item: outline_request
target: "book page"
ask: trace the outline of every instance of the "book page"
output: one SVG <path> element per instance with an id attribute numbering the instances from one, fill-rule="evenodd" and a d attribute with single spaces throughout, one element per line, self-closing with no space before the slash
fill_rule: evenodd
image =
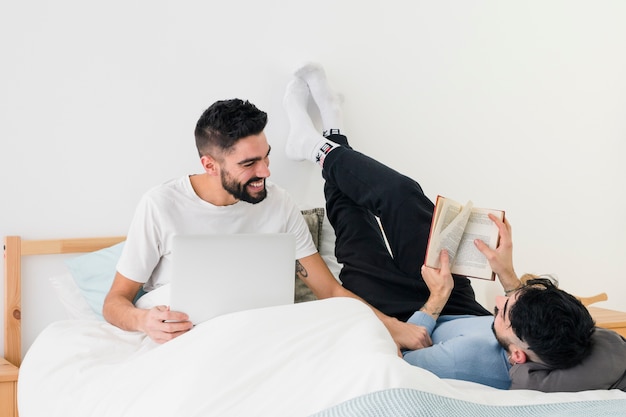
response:
<path id="1" fill-rule="evenodd" d="M 437 220 L 436 226 L 436 230 L 441 230 L 441 232 L 431 238 L 431 245 L 429 249 L 429 259 L 427 259 L 427 265 L 436 268 L 440 268 L 439 254 L 443 248 L 448 252 L 451 266 L 453 264 L 466 226 L 470 217 L 473 206 L 472 202 L 470 201 L 463 207 L 457 203 L 451 204 L 444 204 Z"/>
<path id="2" fill-rule="evenodd" d="M 476 247 L 474 243 L 474 239 L 479 239 L 485 242 L 490 248 L 495 249 L 497 246 L 499 235 L 498 229 L 488 216 L 489 212 L 503 219 L 503 212 L 497 210 L 481 209 L 474 209 L 469 218 L 455 257 L 455 261 L 452 267 L 452 272 L 460 275 L 488 279 L 493 279 L 493 274 L 489 264 L 485 257 Z"/>
<path id="3" fill-rule="evenodd" d="M 471 201 L 469 201 L 452 221 L 447 224 L 439 236 L 439 247 L 438 254 L 443 248 L 448 252 L 451 265 L 454 265 L 457 255 L 458 250 L 472 211 L 473 205 Z"/>

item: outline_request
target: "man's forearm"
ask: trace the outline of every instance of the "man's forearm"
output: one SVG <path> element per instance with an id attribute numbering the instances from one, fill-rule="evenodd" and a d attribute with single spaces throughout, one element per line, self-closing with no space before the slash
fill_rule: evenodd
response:
<path id="1" fill-rule="evenodd" d="M 140 323 L 142 323 L 141 315 L 146 314 L 146 311 L 135 307 L 132 303 L 122 296 L 113 296 L 106 299 L 103 309 L 103 316 L 108 322 L 124 330 L 131 331 L 142 331 Z"/>
<path id="2" fill-rule="evenodd" d="M 419 310 L 429 315 L 434 319 L 437 320 L 441 314 L 447 302 L 449 297 L 439 296 L 435 296 L 431 295 L 428 299 Z"/>
<path id="3" fill-rule="evenodd" d="M 513 270 L 503 273 L 498 274 L 499 280 L 504 290 L 505 294 L 508 294 L 518 289 L 522 286 L 522 283 Z"/>

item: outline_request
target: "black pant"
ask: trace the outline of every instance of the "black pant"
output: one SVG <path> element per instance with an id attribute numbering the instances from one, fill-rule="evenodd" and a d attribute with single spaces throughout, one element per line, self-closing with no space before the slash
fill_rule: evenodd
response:
<path id="1" fill-rule="evenodd" d="M 420 269 L 424 261 L 434 205 L 425 195 L 417 182 L 374 160 L 350 148 L 344 135 L 332 135 L 328 139 L 343 145 L 333 150 L 326 157 L 322 173 L 324 178 L 327 215 L 336 232 L 335 252 L 338 261 L 344 265 L 340 275 L 343 286 L 356 294 L 384 313 L 405 321 L 424 304 L 429 295 L 429 291 L 421 276 Z M 455 287 L 442 314 L 462 314 L 485 315 L 491 314 L 477 302 L 469 279 L 454 275 Z M 374 215 L 380 219 L 393 256 L 388 251 L 380 228 Z"/>

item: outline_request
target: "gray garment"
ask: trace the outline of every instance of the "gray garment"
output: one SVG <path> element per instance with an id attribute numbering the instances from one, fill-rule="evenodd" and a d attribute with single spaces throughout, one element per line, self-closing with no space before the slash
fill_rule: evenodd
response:
<path id="1" fill-rule="evenodd" d="M 514 365 L 509 371 L 512 382 L 510 389 L 529 389 L 547 392 L 573 392 L 598 389 L 619 389 L 626 392 L 626 339 L 613 331 L 596 327 L 593 337 L 593 346 L 591 354 L 579 365 L 566 369 L 554 369 L 542 364 L 530 362 Z"/>

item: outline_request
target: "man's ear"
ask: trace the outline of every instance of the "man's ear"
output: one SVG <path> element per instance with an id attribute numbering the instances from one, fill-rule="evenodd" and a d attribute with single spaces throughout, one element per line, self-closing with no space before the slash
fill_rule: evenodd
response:
<path id="1" fill-rule="evenodd" d="M 215 176 L 219 174 L 219 166 L 217 162 L 212 156 L 208 155 L 203 155 L 200 160 L 205 172 L 212 176 Z"/>
<path id="2" fill-rule="evenodd" d="M 510 350 L 510 357 L 513 363 L 518 364 L 522 364 L 528 361 L 528 357 L 525 351 L 523 350 L 519 347 L 513 344 L 511 344 L 509 348 Z"/>

